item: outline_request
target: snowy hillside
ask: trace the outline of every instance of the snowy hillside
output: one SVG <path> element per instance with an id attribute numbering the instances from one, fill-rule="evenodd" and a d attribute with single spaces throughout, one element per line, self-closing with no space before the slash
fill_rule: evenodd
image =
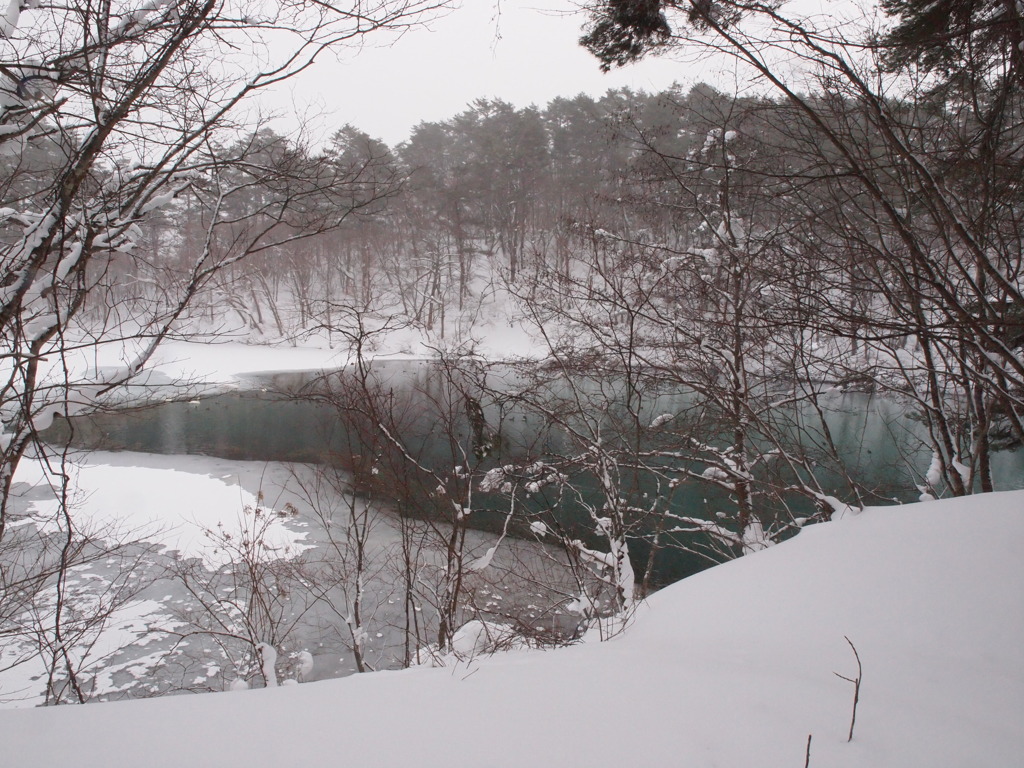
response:
<path id="1" fill-rule="evenodd" d="M 2 765 L 17 766 L 413 766 L 617 766 L 640 765 L 787 767 L 804 766 L 809 733 L 811 767 L 1017 766 L 1024 749 L 1024 491 L 968 498 L 873 510 L 840 521 L 809 527 L 792 541 L 692 577 L 652 597 L 627 633 L 612 641 L 541 653 L 521 652 L 442 669 L 381 673 L 291 687 L 133 702 L 0 712 Z M 855 678 L 858 666 L 844 635 L 855 645 L 864 668 L 853 743 L 848 742 L 854 685 L 833 673 Z"/>

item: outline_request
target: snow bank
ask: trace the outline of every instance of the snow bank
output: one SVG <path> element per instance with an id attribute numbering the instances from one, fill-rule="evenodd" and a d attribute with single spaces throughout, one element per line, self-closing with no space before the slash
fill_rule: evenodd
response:
<path id="1" fill-rule="evenodd" d="M 328 370 L 344 366 L 348 360 L 336 350 L 311 346 L 297 347 L 262 345 L 233 342 L 208 344 L 174 341 L 161 344 L 150 367 L 153 371 L 166 376 L 172 381 L 195 380 L 210 384 L 229 384 L 248 374 L 283 371 Z"/>
<path id="2" fill-rule="evenodd" d="M 314 371 L 338 369 L 351 363 L 351 355 L 341 345 L 332 347 L 326 338 L 309 336 L 296 346 L 277 344 L 250 344 L 237 341 L 213 343 L 170 341 L 161 344 L 148 368 L 147 380 L 152 384 L 179 382 L 197 382 L 208 386 L 234 385 L 249 375 L 288 371 Z M 370 352 L 370 356 L 383 359 L 436 359 L 439 350 L 451 352 L 471 349 L 488 359 L 501 360 L 542 357 L 548 354 L 520 323 L 501 316 L 478 320 L 474 328 L 447 338 L 433 338 L 430 334 L 413 329 L 401 329 L 381 337 Z M 108 349 L 100 355 L 102 364 L 109 366 L 117 365 L 121 360 L 119 349 Z"/>
<path id="3" fill-rule="evenodd" d="M 0 712 L 0 736 L 5 764 L 100 766 L 248 766 L 345 764 L 395 766 L 618 766 L 639 764 L 778 768 L 803 765 L 808 734 L 812 734 L 811 767 L 1015 766 L 1024 752 L 1024 601 L 1024 491 L 869 510 L 857 516 L 809 527 L 791 541 L 694 576 L 652 597 L 623 637 L 546 653 L 516 652 L 448 669 L 380 673 L 277 689 L 86 706 Z M 857 667 L 844 635 L 855 644 L 863 664 L 863 683 L 853 743 L 847 743 L 853 687 L 833 673 L 853 677 Z"/>

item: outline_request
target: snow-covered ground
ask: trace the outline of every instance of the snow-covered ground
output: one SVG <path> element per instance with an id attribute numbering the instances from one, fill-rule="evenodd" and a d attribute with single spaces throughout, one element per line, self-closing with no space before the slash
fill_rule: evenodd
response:
<path id="1" fill-rule="evenodd" d="M 804 765 L 809 734 L 811 767 L 1017 766 L 1024 751 L 1024 574 L 1024 492 L 1015 492 L 878 509 L 806 529 L 791 541 L 688 578 L 649 599 L 625 633 L 610 641 L 545 652 L 519 651 L 444 668 L 388 672 L 282 688 L 85 706 L 0 712 L 0 738 L 5 766 L 253 766 L 329 764 L 399 766 L 589 766 L 655 765 L 775 767 Z M 855 687 L 837 675 L 856 677 L 857 664 L 846 637 L 855 645 L 864 669 L 853 741 L 847 744 Z"/>
<path id="2" fill-rule="evenodd" d="M 343 367 L 352 360 L 346 340 L 341 334 L 329 335 L 323 331 L 287 341 L 274 339 L 272 343 L 250 343 L 246 333 L 241 332 L 236 336 L 198 337 L 196 342 L 169 341 L 162 343 L 148 368 L 152 382 L 197 381 L 212 385 L 234 384 L 247 374 L 271 372 L 332 369 Z M 515 317 L 507 298 L 504 302 L 492 301 L 486 314 L 472 318 L 472 324 L 463 329 L 450 328 L 445 336 L 410 327 L 402 327 L 372 335 L 362 351 L 371 358 L 414 359 L 436 358 L 439 352 L 470 351 L 490 360 L 545 357 L 549 352 L 527 327 Z M 114 346 L 102 352 L 100 365 L 114 366 L 122 364 L 120 347 Z"/>

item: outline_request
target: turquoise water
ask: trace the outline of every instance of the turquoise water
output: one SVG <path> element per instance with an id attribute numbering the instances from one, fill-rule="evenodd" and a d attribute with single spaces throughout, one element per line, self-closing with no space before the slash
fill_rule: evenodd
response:
<path id="1" fill-rule="evenodd" d="M 252 381 L 254 390 L 76 418 L 71 429 L 73 444 L 96 449 L 208 455 L 232 459 L 297 462 L 336 462 L 354 470 L 368 466 L 361 456 L 382 451 L 378 437 L 370 439 L 358 429 L 338 419 L 331 405 L 290 396 L 297 392 L 320 395 L 324 388 L 310 386 L 307 374 L 282 374 Z M 566 459 L 580 451 L 553 410 L 545 416 L 514 397 L 523 380 L 508 371 L 487 374 L 492 396 L 479 396 L 491 454 L 479 461 L 472 458 L 472 444 L 480 439 L 479 429 L 465 417 L 465 401 L 429 363 L 390 362 L 375 365 L 374 371 L 390 409 L 397 414 L 393 428 L 416 459 L 445 477 L 464 455 L 479 473 L 500 465 L 545 461 L 562 466 L 581 495 L 575 498 L 546 489 L 522 498 L 523 509 L 534 514 L 551 513 L 556 521 L 586 537 L 591 525 L 582 505 L 601 502 L 594 476 Z M 847 472 L 866 490 L 869 504 L 917 500 L 916 484 L 927 469 L 931 454 L 921 446 L 922 427 L 903 405 L 874 395 L 837 393 L 826 399 L 828 426 Z M 650 437 L 649 420 L 661 413 L 688 414 L 695 398 L 685 392 L 649 397 L 641 409 L 621 409 L 626 415 L 638 413 L 642 419 L 633 419 L 634 435 L 630 438 L 628 421 L 612 407 L 598 415 L 566 416 L 565 422 L 602 429 L 602 440 L 627 446 L 632 439 L 639 450 L 664 446 L 665 436 Z M 726 492 L 693 480 L 679 484 L 665 503 L 678 514 L 711 519 L 731 506 Z M 707 566 L 711 561 L 692 553 L 670 549 L 656 553 L 654 582 L 669 582 Z M 1005 451 L 994 456 L 996 489 L 1024 488 L 1024 451 Z M 471 524 L 488 530 L 502 526 L 509 501 L 497 494 L 475 495 Z M 630 502 L 643 507 L 660 489 L 653 474 L 620 469 L 623 489 Z M 767 515 L 810 515 L 814 508 L 800 495 L 788 494 L 785 509 L 765 497 L 761 511 Z M 845 498 L 850 496 L 842 477 L 824 463 L 814 472 L 829 493 Z M 405 499 L 406 513 L 430 515 L 430 489 Z M 650 548 L 638 537 L 631 550 L 638 571 L 645 567 Z M 677 446 L 685 437 L 686 420 L 681 417 L 665 432 Z M 60 443 L 68 438 L 68 424 L 56 424 L 46 437 Z M 555 385 L 548 405 L 555 409 L 564 395 Z M 636 532 L 650 532 L 650 523 L 640 521 Z M 699 473 L 706 466 L 695 462 L 689 466 Z M 524 516 L 517 532 L 527 532 Z M 806 415 L 793 411 L 787 421 Z M 669 470 L 672 460 L 658 459 Z M 702 543 L 691 537 L 682 544 Z"/>

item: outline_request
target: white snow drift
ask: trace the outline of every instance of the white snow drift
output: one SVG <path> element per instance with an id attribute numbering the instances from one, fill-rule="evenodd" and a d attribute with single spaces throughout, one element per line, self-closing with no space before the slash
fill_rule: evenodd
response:
<path id="1" fill-rule="evenodd" d="M 1024 491 L 964 499 L 876 509 L 806 529 L 794 540 L 696 575 L 652 597 L 625 634 L 607 643 L 589 643 L 558 651 L 509 653 L 450 668 L 381 673 L 284 688 L 84 706 L 0 712 L 0 739 L 5 766 L 289 766 L 293 765 L 464 766 L 586 766 L 663 765 L 785 768 L 804 765 L 809 734 L 811 767 L 1015 766 L 1024 752 L 1024 564 Z M 853 699 L 852 679 L 858 668 L 846 637 L 855 645 L 864 667 L 854 738 L 847 744 Z"/>

